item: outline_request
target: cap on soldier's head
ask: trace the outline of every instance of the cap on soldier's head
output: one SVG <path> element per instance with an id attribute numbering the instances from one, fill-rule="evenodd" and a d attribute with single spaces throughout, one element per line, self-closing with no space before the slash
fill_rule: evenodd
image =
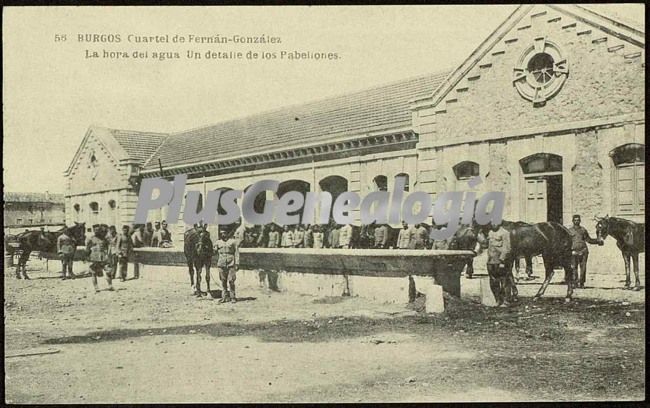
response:
<path id="1" fill-rule="evenodd" d="M 577 218 L 578 219 L 582 218 L 581 217 L 580 215 L 576 214 L 574 214 L 572 218 L 575 219 Z"/>
<path id="2" fill-rule="evenodd" d="M 94 224 L 92 227 L 93 229 L 101 227 L 100 226 L 100 224 Z"/>

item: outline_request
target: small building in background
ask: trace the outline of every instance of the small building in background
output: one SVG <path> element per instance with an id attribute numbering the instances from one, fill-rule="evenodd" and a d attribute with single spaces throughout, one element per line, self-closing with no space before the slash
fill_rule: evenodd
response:
<path id="1" fill-rule="evenodd" d="M 65 203 L 63 194 L 37 193 L 28 193 L 6 192 L 3 194 L 4 204 L 4 224 L 5 228 L 12 228 L 63 225 L 65 224 Z"/>

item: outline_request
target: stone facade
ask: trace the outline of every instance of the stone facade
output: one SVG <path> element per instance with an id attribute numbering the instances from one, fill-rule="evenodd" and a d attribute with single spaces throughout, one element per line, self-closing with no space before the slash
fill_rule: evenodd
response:
<path id="1" fill-rule="evenodd" d="M 4 208 L 3 219 L 5 228 L 10 228 L 29 227 L 47 225 L 61 225 L 65 223 L 65 208 L 63 195 L 58 194 L 40 193 L 4 193 Z"/>

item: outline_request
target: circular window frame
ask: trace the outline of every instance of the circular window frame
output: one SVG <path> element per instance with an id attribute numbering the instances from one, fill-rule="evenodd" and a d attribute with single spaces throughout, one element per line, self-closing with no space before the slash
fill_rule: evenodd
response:
<path id="1" fill-rule="evenodd" d="M 544 38 L 537 38 L 532 45 L 527 48 L 522 54 L 513 70 L 513 84 L 521 96 L 525 99 L 531 101 L 535 105 L 543 105 L 548 100 L 556 95 L 560 90 L 566 81 L 569 71 L 569 63 L 567 59 L 556 44 Z M 543 54 L 548 55 L 553 62 L 551 79 L 544 83 L 538 82 L 533 73 L 529 71 L 529 66 L 532 60 Z"/>

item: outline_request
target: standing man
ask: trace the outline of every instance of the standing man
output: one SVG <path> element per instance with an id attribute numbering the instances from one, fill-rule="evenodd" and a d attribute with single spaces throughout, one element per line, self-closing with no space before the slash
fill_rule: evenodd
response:
<path id="1" fill-rule="evenodd" d="M 284 228 L 281 238 L 281 247 L 284 248 L 288 248 L 293 247 L 293 233 L 289 228 L 289 226 L 285 225 Z"/>
<path id="2" fill-rule="evenodd" d="M 306 248 L 312 248 L 313 246 L 313 225 L 309 226 L 307 226 L 307 227 L 304 234 L 303 243 L 303 247 Z"/>
<path id="3" fill-rule="evenodd" d="M 151 246 L 154 247 L 159 247 L 160 241 L 161 235 L 160 237 L 161 228 L 160 221 L 155 221 L 154 226 L 154 230 L 152 233 L 152 239 Z"/>
<path id="4" fill-rule="evenodd" d="M 153 233 L 153 227 L 151 222 L 146 222 L 146 227 L 143 233 L 143 240 L 144 246 L 149 247 L 153 246 L 152 245 Z"/>
<path id="5" fill-rule="evenodd" d="M 323 232 L 320 231 L 320 226 L 318 225 L 314 225 L 313 228 L 314 232 L 313 233 L 313 248 L 315 248 L 319 249 L 324 247 L 324 236 Z"/>
<path id="6" fill-rule="evenodd" d="M 409 249 L 411 245 L 411 240 L 412 232 L 404 220 L 402 223 L 402 230 L 400 230 L 398 237 L 397 248 L 402 249 Z"/>
<path id="7" fill-rule="evenodd" d="M 374 249 L 385 249 L 387 246 L 388 236 L 389 232 L 386 224 L 382 224 L 374 229 Z"/>
<path id="8" fill-rule="evenodd" d="M 117 271 L 119 254 L 119 249 L 117 245 L 118 239 L 119 237 L 117 233 L 116 228 L 113 224 L 109 228 L 109 234 L 107 238 L 109 243 L 109 261 L 111 278 L 115 280 Z"/>
<path id="9" fill-rule="evenodd" d="M 299 248 L 300 248 L 304 247 L 304 243 L 305 233 L 304 226 L 300 223 L 296 228 L 295 233 L 294 231 L 293 241 L 294 247 Z"/>
<path id="10" fill-rule="evenodd" d="M 90 269 L 92 273 L 92 281 L 96 294 L 100 291 L 98 286 L 97 277 L 102 276 L 108 264 L 108 248 L 109 244 L 105 237 L 103 232 L 99 224 L 94 224 L 93 229 L 94 235 L 86 242 L 86 246 L 91 264 Z M 105 275 L 109 291 L 113 291 L 112 281 L 109 270 L 106 270 Z"/>
<path id="11" fill-rule="evenodd" d="M 122 228 L 122 233 L 118 236 L 116 244 L 117 252 L 117 259 L 119 267 L 120 281 L 124 282 L 127 276 L 128 260 L 132 252 L 133 246 L 132 241 L 129 236 L 129 228 L 126 224 Z M 134 278 L 138 279 L 138 276 L 134 276 Z"/>
<path id="12" fill-rule="evenodd" d="M 226 232 L 222 230 L 219 232 L 220 238 L 216 243 L 217 263 L 217 268 L 221 282 L 223 293 L 219 303 L 231 302 L 236 303 L 235 283 L 237 266 L 235 261 L 237 248 L 237 242 L 234 238 L 226 239 Z"/>
<path id="13" fill-rule="evenodd" d="M 425 249 L 428 247 L 429 239 L 429 232 L 423 223 L 420 223 L 414 232 L 414 242 L 412 245 L 414 249 Z"/>
<path id="14" fill-rule="evenodd" d="M 346 249 L 351 247 L 352 241 L 353 227 L 349 224 L 345 224 L 341 229 L 339 235 L 339 244 L 340 248 L 342 248 Z"/>
<path id="15" fill-rule="evenodd" d="M 144 239 L 144 234 L 145 230 L 144 225 L 140 224 L 133 233 L 132 235 L 133 247 L 136 248 L 140 248 L 145 246 Z"/>
<path id="16" fill-rule="evenodd" d="M 584 288 L 586 280 L 588 252 L 587 243 L 601 245 L 605 244 L 600 240 L 591 238 L 587 230 L 581 226 L 581 216 L 576 214 L 572 218 L 573 225 L 568 229 L 572 240 L 572 260 L 573 278 L 577 288 Z M 580 269 L 579 274 L 578 273 L 578 268 Z"/>
<path id="17" fill-rule="evenodd" d="M 329 247 L 332 248 L 339 248 L 340 246 L 340 231 L 339 227 L 336 223 L 332 223 L 331 225 L 331 229 L 329 233 L 328 238 Z"/>
<path id="18" fill-rule="evenodd" d="M 62 279 L 65 280 L 69 277 L 70 279 L 74 279 L 73 268 L 74 255 L 76 250 L 76 244 L 75 240 L 68 235 L 69 232 L 67 226 L 57 240 L 57 254 L 61 257 L 62 265 Z"/>
<path id="19" fill-rule="evenodd" d="M 159 247 L 169 248 L 172 247 L 172 243 L 171 232 L 167 229 L 167 225 L 168 226 L 166 221 L 162 221 L 162 228 L 160 234 L 160 238 Z"/>
<path id="20" fill-rule="evenodd" d="M 268 242 L 267 247 L 270 248 L 278 248 L 280 245 L 280 233 L 275 225 L 271 225 L 271 229 L 268 235 Z"/>
<path id="21" fill-rule="evenodd" d="M 509 287 L 515 284 L 507 277 L 506 263 L 511 252 L 510 233 L 501 226 L 501 223 L 493 223 L 488 234 L 488 253 L 487 268 L 490 281 L 490 286 L 498 306 L 505 307 L 513 300 L 513 291 L 516 289 Z"/>

